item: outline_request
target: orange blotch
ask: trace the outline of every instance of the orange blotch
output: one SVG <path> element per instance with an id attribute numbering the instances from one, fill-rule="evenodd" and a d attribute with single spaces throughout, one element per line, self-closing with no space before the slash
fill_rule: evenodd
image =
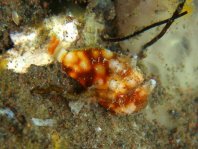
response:
<path id="1" fill-rule="evenodd" d="M 58 45 L 60 41 L 55 37 L 57 36 L 52 36 L 52 37 L 49 44 L 48 49 L 48 53 L 51 55 L 53 55 L 55 51 L 55 50 Z"/>
<path id="2" fill-rule="evenodd" d="M 75 65 L 73 63 L 66 60 L 68 62 L 63 61 L 63 67 L 65 72 L 71 76 L 69 77 L 71 77 L 75 79 L 82 85 L 85 87 L 88 87 L 95 84 L 100 84 L 101 82 L 103 86 L 106 82 L 108 75 L 109 77 L 108 69 L 109 71 L 109 67 L 108 60 L 103 56 L 102 51 L 105 49 L 92 48 L 90 48 L 88 49 L 76 51 L 70 51 L 74 54 L 71 55 L 75 55 L 77 57 L 78 61 L 75 61 Z M 76 64 L 80 68 L 77 72 L 76 66 L 75 68 Z M 69 74 L 71 74 L 72 71 L 72 75 Z"/>

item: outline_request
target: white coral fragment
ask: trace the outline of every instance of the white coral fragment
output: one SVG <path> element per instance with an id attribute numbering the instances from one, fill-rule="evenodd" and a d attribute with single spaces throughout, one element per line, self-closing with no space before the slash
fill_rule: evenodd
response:
<path id="1" fill-rule="evenodd" d="M 83 107 L 84 106 L 84 102 L 78 101 L 71 101 L 69 102 L 69 106 L 70 108 L 72 113 L 75 114 L 79 114 L 79 113 Z"/>
<path id="2" fill-rule="evenodd" d="M 32 118 L 32 123 L 37 126 L 50 126 L 51 127 L 55 125 L 56 123 L 56 121 L 52 119 L 42 119 L 36 118 Z"/>
<path id="3" fill-rule="evenodd" d="M 48 40 L 50 39 L 52 35 L 56 35 L 62 43 L 66 49 L 67 48 L 71 45 L 72 41 L 73 42 L 77 39 L 78 33 L 77 24 L 78 24 L 77 20 L 71 17 L 67 18 L 67 16 L 59 15 L 61 16 L 53 16 L 49 18 L 47 18 L 42 22 L 43 26 L 42 27 L 45 31 L 45 35 L 41 34 L 41 28 L 37 27 L 38 28 L 32 28 L 28 27 L 26 28 L 21 32 L 14 32 L 10 34 L 10 36 L 14 44 L 14 48 L 10 49 L 5 55 L 6 59 L 8 60 L 7 69 L 11 69 L 15 72 L 20 73 L 25 73 L 27 72 L 30 65 L 34 65 L 41 66 L 46 65 L 52 62 L 53 60 L 51 56 L 47 53 L 48 44 Z M 44 36 L 45 40 L 42 39 L 42 36 Z"/>

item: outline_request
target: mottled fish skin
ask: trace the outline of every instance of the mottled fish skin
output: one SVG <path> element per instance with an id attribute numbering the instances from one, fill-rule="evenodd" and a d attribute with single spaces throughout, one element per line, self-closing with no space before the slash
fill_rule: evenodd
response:
<path id="1" fill-rule="evenodd" d="M 83 86 L 86 88 L 94 88 L 96 96 L 100 105 L 109 110 L 117 114 L 129 114 L 140 111 L 142 109 L 146 106 L 148 97 L 156 85 L 156 81 L 152 79 L 145 83 L 143 74 L 135 64 L 136 62 L 132 61 L 129 57 L 118 54 L 106 49 L 98 48 L 86 48 L 67 51 L 59 44 L 59 40 L 54 36 L 51 40 L 48 49 L 49 54 L 53 56 L 57 60 L 62 63 L 62 67 L 65 72 L 71 77 L 79 82 Z M 133 64 L 130 63 L 133 62 Z"/>

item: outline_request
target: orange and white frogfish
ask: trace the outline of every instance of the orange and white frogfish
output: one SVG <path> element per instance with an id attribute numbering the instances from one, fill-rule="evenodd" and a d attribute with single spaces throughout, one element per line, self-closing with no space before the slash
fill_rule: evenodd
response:
<path id="1" fill-rule="evenodd" d="M 49 54 L 53 56 L 57 60 L 62 63 L 63 69 L 68 75 L 79 82 L 83 86 L 88 89 L 90 88 L 94 88 L 98 103 L 105 108 L 117 114 L 129 114 L 140 111 L 142 109 L 146 106 L 148 97 L 156 86 L 156 82 L 153 78 L 146 82 L 144 81 L 144 77 L 141 71 L 136 65 L 137 56 L 132 59 L 123 55 L 119 55 L 109 50 L 101 48 L 87 48 L 75 50 L 67 51 L 61 46 L 59 46 L 59 40 L 54 36 L 51 40 L 48 49 Z"/>

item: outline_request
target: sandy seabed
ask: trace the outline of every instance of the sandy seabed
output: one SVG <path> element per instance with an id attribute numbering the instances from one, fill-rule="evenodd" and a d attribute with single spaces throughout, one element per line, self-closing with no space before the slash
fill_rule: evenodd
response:
<path id="1" fill-rule="evenodd" d="M 156 43 L 148 48 L 145 59 L 139 60 L 138 64 L 147 78 L 154 78 L 157 82 L 157 86 L 149 99 L 148 106 L 140 112 L 132 115 L 120 116 L 111 113 L 95 103 L 89 103 L 85 101 L 89 98 L 91 98 L 91 94 L 86 92 L 77 93 L 82 90 L 81 86 L 62 72 L 60 63 L 56 62 L 43 66 L 39 66 L 31 65 L 28 69 L 27 73 L 17 73 L 12 70 L 0 69 L 0 148 L 53 148 L 57 149 L 62 148 L 98 148 L 147 149 L 170 148 L 195 149 L 198 144 L 198 119 L 197 115 L 198 95 L 198 64 L 197 60 L 198 52 L 197 48 L 198 20 L 198 9 L 197 2 L 194 0 L 192 3 L 193 12 L 175 21 L 166 34 Z M 160 31 L 161 27 L 147 32 L 135 38 L 122 42 L 116 44 L 103 42 L 100 38 L 100 34 L 105 27 L 108 33 L 112 29 L 110 26 L 117 28 L 117 35 L 123 36 L 152 23 L 170 17 L 174 9 L 177 5 L 176 1 L 140 0 L 118 0 L 113 2 L 109 0 L 105 0 L 101 1 L 97 0 L 86 2 L 80 1 L 76 4 L 72 2 L 56 2 L 50 1 L 41 2 L 37 0 L 29 2 L 17 0 L 15 5 L 12 1 L 0 1 L 0 17 L 2 21 L 0 34 L 1 42 L 0 49 L 4 56 L 5 50 L 13 48 L 9 36 L 11 32 L 20 32 L 29 27 L 37 27 L 37 22 L 42 22 L 44 18 L 49 18 L 50 16 L 64 14 L 66 10 L 73 12 L 79 20 L 78 28 L 79 30 L 79 38 L 77 42 L 71 44 L 70 47 L 95 46 L 101 46 L 111 48 L 116 48 L 120 52 L 134 54 L 138 52 L 143 44 L 153 37 Z M 12 9 L 17 11 L 22 18 L 20 26 L 18 26 L 9 18 L 4 15 L 11 16 Z M 56 12 L 53 6 L 60 7 Z M 43 43 L 47 43 L 48 39 L 43 39 Z M 81 12 L 86 15 L 78 15 Z M 48 34 L 43 37 L 48 38 Z M 77 12 L 75 9 L 81 9 Z"/>

